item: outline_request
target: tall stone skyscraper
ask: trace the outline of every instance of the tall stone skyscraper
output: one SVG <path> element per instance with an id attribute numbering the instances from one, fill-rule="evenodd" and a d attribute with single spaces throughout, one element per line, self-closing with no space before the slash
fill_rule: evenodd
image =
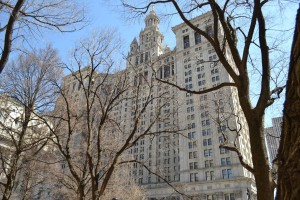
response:
<path id="1" fill-rule="evenodd" d="M 218 60 L 218 57 L 213 48 L 207 40 L 183 23 L 171 28 L 176 36 L 176 46 L 173 51 L 168 47 L 163 46 L 164 37 L 159 28 L 160 20 L 153 8 L 145 19 L 145 26 L 137 38 L 133 38 L 127 58 L 126 69 L 115 74 L 110 74 L 110 81 L 114 80 L 121 74 L 125 74 L 125 80 L 129 82 L 128 90 L 121 95 L 118 105 L 114 106 L 113 112 L 110 116 L 120 126 L 109 133 L 119 135 L 120 143 L 124 142 L 129 134 L 135 133 L 127 152 L 126 158 L 132 160 L 131 175 L 139 185 L 143 187 L 149 200 L 168 199 L 185 199 L 189 197 L 206 200 L 246 200 L 251 194 L 251 199 L 255 199 L 256 190 L 254 178 L 251 173 L 242 166 L 236 153 L 221 147 L 224 146 L 234 146 L 240 151 L 244 161 L 252 166 L 248 131 L 248 127 L 240 107 L 236 89 L 231 87 L 225 87 L 200 95 L 186 92 L 163 82 L 168 82 L 191 91 L 202 91 L 219 85 L 224 82 L 232 82 L 231 78 Z M 192 23 L 211 35 L 213 34 L 213 26 L 212 13 L 208 12 L 191 20 Z M 232 59 L 225 46 L 224 53 L 228 61 Z M 218 27 L 220 29 L 218 37 L 222 38 L 222 28 Z"/>
<path id="2" fill-rule="evenodd" d="M 139 157 L 141 147 L 148 153 L 147 161 L 151 162 L 151 168 L 180 191 L 197 199 L 211 200 L 215 199 L 247 199 L 247 194 L 251 193 L 254 199 L 256 191 L 253 176 L 240 163 L 237 154 L 220 147 L 220 145 L 237 145 L 247 163 L 251 165 L 251 157 L 248 130 L 246 123 L 238 103 L 237 91 L 233 88 L 228 87 L 205 94 L 198 95 L 182 92 L 171 86 L 158 81 L 157 92 L 171 92 L 171 96 L 177 101 L 170 101 L 169 107 L 174 112 L 167 122 L 157 123 L 157 132 L 163 132 L 169 128 L 169 122 L 177 125 L 180 132 L 171 136 L 160 133 L 155 139 L 145 138 L 145 147 L 138 146 L 134 147 L 135 156 Z M 173 83 L 184 89 L 199 91 L 214 87 L 223 82 L 231 82 L 231 78 L 220 63 L 214 50 L 208 41 L 183 23 L 171 28 L 176 36 L 176 48 L 171 52 L 168 47 L 162 48 L 163 36 L 159 30 L 159 19 L 153 9 L 145 19 L 145 27 L 140 33 L 138 43 L 135 37 L 130 47 L 127 69 L 152 74 L 154 70 L 157 78 Z M 140 183 L 145 189 L 149 199 L 179 199 L 185 197 L 178 194 L 161 179 L 154 175 L 148 175 L 148 171 L 141 173 L 134 171 Z M 210 34 L 213 34 L 213 22 L 211 13 L 207 13 L 190 21 Z M 226 53 L 226 57 L 230 60 L 232 56 Z M 222 37 L 222 31 L 220 31 L 220 37 Z"/>

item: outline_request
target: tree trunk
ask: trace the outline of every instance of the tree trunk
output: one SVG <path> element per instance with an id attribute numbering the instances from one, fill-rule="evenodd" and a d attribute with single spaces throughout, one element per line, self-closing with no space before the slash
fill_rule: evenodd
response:
<path id="1" fill-rule="evenodd" d="M 296 20 L 296 24 L 292 48 L 290 62 L 290 66 L 286 90 L 286 100 L 284 106 L 283 125 L 281 137 L 280 145 L 278 153 L 278 187 L 276 199 L 281 200 L 295 200 L 300 198 L 300 9 L 299 7 Z"/>
<path id="2" fill-rule="evenodd" d="M 80 183 L 77 190 L 77 200 L 84 200 L 84 186 Z"/>
<path id="3" fill-rule="evenodd" d="M 11 161 L 12 160 L 14 161 L 11 164 L 11 168 L 9 174 L 7 176 L 7 184 L 6 182 L 2 198 L 3 200 L 7 200 L 10 199 L 11 193 L 12 195 L 13 188 L 15 184 L 15 180 L 17 173 L 18 169 L 18 162 L 20 158 L 20 152 L 16 152 L 16 155 L 12 155 Z"/>
<path id="4" fill-rule="evenodd" d="M 257 200 L 274 200 L 274 183 L 272 177 L 269 164 L 267 152 L 265 144 L 264 131 L 264 115 L 261 116 L 253 115 L 252 119 L 247 119 L 249 126 L 250 139 L 251 147 L 252 158 L 254 169 L 254 175 L 256 183 L 257 191 Z"/>

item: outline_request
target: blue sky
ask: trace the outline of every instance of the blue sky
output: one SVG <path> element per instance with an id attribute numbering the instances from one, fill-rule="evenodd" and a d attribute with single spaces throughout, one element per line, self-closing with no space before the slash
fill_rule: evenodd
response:
<path id="1" fill-rule="evenodd" d="M 80 31 L 72 33 L 59 33 L 54 31 L 48 32 L 43 36 L 42 43 L 52 43 L 55 48 L 57 48 L 62 59 L 67 63 L 70 56 L 69 52 L 74 46 L 77 41 L 89 35 L 90 32 L 98 29 L 109 28 L 115 28 L 119 33 L 124 42 L 122 52 L 123 53 L 127 54 L 130 44 L 134 37 L 138 37 L 140 32 L 144 27 L 143 17 L 134 20 L 128 21 L 121 15 L 122 8 L 117 8 L 111 5 L 107 5 L 112 2 L 104 4 L 102 0 L 84 0 L 80 2 L 86 5 L 87 12 L 89 21 L 89 25 Z M 276 24 L 281 28 L 285 27 L 286 29 L 294 27 L 295 15 L 298 4 L 291 4 L 291 6 L 288 5 L 284 13 L 278 13 L 278 18 L 275 18 Z M 168 44 L 173 49 L 175 45 L 175 36 L 170 28 L 182 22 L 178 18 L 174 18 L 171 20 L 165 20 L 160 22 L 160 31 L 165 35 L 164 44 Z M 284 99 L 281 99 L 279 103 L 269 108 L 266 114 L 266 126 L 270 126 L 271 124 L 270 118 L 280 116 L 282 111 L 282 106 Z M 285 46 L 289 51 L 292 37 L 290 37 L 290 40 L 286 42 Z M 275 12 L 268 8 L 266 14 Z M 159 11 L 157 11 L 157 12 L 159 16 Z"/>
<path id="2" fill-rule="evenodd" d="M 94 0 L 88 1 L 86 0 L 85 3 L 87 10 L 88 15 L 87 16 L 89 20 L 89 25 L 85 27 L 81 30 L 76 32 L 66 33 L 62 33 L 54 31 L 46 31 L 46 34 L 44 34 L 42 39 L 43 43 L 50 43 L 59 50 L 59 53 L 63 60 L 68 59 L 70 50 L 74 47 L 74 44 L 82 38 L 88 36 L 91 31 L 99 30 L 105 28 L 113 28 L 117 30 L 121 38 L 124 42 L 122 52 L 127 53 L 129 49 L 130 44 L 134 37 L 138 38 L 140 31 L 144 28 L 144 24 L 143 17 L 135 20 L 130 20 L 126 21 L 122 15 L 121 8 L 117 8 L 111 5 L 103 4 L 103 1 L 99 0 Z M 171 27 L 179 23 L 181 23 L 177 20 L 167 24 L 161 23 L 160 30 L 165 35 L 165 39 L 164 44 L 168 44 L 172 49 L 175 45 L 175 36 L 172 31 Z"/>

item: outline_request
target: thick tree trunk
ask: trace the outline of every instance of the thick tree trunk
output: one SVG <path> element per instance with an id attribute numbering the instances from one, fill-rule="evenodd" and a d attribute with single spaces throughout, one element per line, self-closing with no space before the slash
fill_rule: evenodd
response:
<path id="1" fill-rule="evenodd" d="M 12 194 L 13 188 L 15 183 L 16 173 L 17 175 L 18 162 L 20 157 L 20 153 L 18 151 L 15 156 L 14 154 L 11 159 L 13 160 L 10 171 L 7 177 L 7 184 L 6 182 L 5 187 L 2 198 L 4 200 L 8 200 Z"/>
<path id="2" fill-rule="evenodd" d="M 251 146 L 252 159 L 254 168 L 254 175 L 256 183 L 257 191 L 257 200 L 274 200 L 274 184 L 271 173 L 268 158 L 267 152 L 265 144 L 264 132 L 264 128 L 263 123 L 264 123 L 263 116 L 257 117 L 257 116 L 250 119 L 252 120 L 247 119 L 249 123 L 250 140 Z"/>
<path id="3" fill-rule="evenodd" d="M 284 105 L 283 127 L 281 137 L 280 145 L 278 153 L 278 186 L 277 195 L 276 199 L 281 200 L 295 200 L 300 198 L 300 9 L 299 7 L 296 20 L 296 24 L 293 43 L 292 47 L 289 72 L 286 90 L 286 101 Z"/>
<path id="4" fill-rule="evenodd" d="M 80 184 L 77 189 L 77 200 L 84 200 L 84 186 Z"/>

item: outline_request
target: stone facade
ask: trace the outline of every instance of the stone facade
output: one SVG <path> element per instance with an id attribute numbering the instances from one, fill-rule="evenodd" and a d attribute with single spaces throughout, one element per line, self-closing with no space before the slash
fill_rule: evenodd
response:
<path id="1" fill-rule="evenodd" d="M 272 118 L 272 127 L 265 128 L 265 134 L 267 147 L 269 156 L 269 161 L 271 165 L 273 161 L 277 156 L 277 152 L 279 147 L 281 132 L 282 121 L 282 117 L 275 117 L 277 118 Z"/>
<path id="2" fill-rule="evenodd" d="M 153 9 L 145 18 L 145 27 L 140 33 L 138 39 L 134 38 L 131 44 L 127 59 L 126 69 L 116 74 L 111 75 L 111 82 L 121 74 L 125 74 L 129 81 L 130 89 L 122 95 L 123 100 L 114 108 L 112 116 L 117 121 L 122 122 L 121 133 L 114 129 L 113 134 L 130 134 L 134 125 L 136 112 L 145 107 L 146 111 L 140 116 L 137 132 L 133 140 L 138 139 L 128 151 L 126 156 L 143 164 L 133 163 L 131 174 L 137 183 L 145 189 L 147 198 L 151 200 L 162 199 L 184 199 L 188 198 L 206 200 L 245 200 L 251 193 L 251 199 L 255 198 L 256 189 L 253 175 L 240 165 L 237 154 L 220 147 L 220 145 L 237 145 L 247 163 L 251 165 L 251 157 L 248 130 L 247 124 L 238 103 L 237 91 L 233 88 L 227 87 L 201 95 L 192 94 L 181 91 L 167 84 L 162 83 L 156 79 L 175 84 L 182 88 L 195 91 L 199 91 L 214 87 L 224 82 L 232 82 L 231 78 L 218 60 L 216 53 L 208 41 L 196 33 L 183 23 L 171 28 L 176 36 L 176 47 L 173 51 L 168 47 L 163 46 L 163 35 L 159 29 L 159 18 Z M 213 34 L 212 16 L 210 12 L 190 20 L 193 24 L 210 34 Z M 65 78 L 65 85 L 71 90 L 76 90 L 76 80 Z M 225 54 L 230 62 L 231 57 L 226 49 Z M 222 30 L 220 29 L 218 37 L 222 37 Z M 149 131 L 147 135 L 143 135 L 148 127 Z M 81 98 L 76 92 L 75 98 Z M 121 135 L 120 142 L 125 139 Z"/>

